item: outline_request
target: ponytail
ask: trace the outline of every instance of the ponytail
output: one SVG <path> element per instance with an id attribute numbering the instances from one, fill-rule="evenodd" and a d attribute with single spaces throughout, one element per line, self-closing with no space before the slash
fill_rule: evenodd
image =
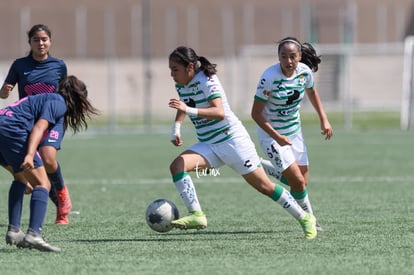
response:
<path id="1" fill-rule="evenodd" d="M 178 63 L 181 64 L 187 68 L 188 64 L 193 63 L 196 71 L 198 70 L 202 70 L 205 74 L 207 77 L 211 77 L 212 75 L 216 74 L 217 70 L 216 69 L 217 64 L 212 64 L 208 59 L 202 56 L 197 56 L 197 55 L 193 49 L 188 47 L 182 46 L 181 46 L 177 48 L 169 55 L 169 60 L 173 60 Z"/>

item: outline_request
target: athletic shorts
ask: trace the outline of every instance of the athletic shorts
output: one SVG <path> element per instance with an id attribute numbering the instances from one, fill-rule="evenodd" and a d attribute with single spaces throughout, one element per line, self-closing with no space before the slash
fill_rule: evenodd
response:
<path id="1" fill-rule="evenodd" d="M 0 134 L 0 161 L 2 166 L 11 166 L 15 173 L 22 171 L 21 166 L 27 153 L 27 141 L 25 137 L 21 138 L 15 137 L 16 138 L 5 137 Z M 44 165 L 42 160 L 37 151 L 34 157 L 34 167 L 36 168 Z"/>
<path id="2" fill-rule="evenodd" d="M 64 132 L 64 131 L 60 124 L 59 126 L 56 126 L 53 128 L 45 131 L 43 136 L 39 144 L 39 147 L 46 146 L 51 146 L 55 148 L 56 150 L 60 150 L 62 141 L 63 140 Z"/>
<path id="3" fill-rule="evenodd" d="M 306 145 L 305 145 L 303 136 L 301 131 L 300 131 L 293 135 L 289 136 L 289 140 L 291 141 L 292 145 L 281 146 L 263 130 L 259 127 L 257 131 L 259 144 L 263 152 L 276 168 L 282 172 L 286 170 L 291 164 L 295 162 L 300 166 L 308 166 L 309 164 Z"/>
<path id="4" fill-rule="evenodd" d="M 254 172 L 261 163 L 254 144 L 248 135 L 246 136 L 239 136 L 227 141 L 217 144 L 211 144 L 200 142 L 193 145 L 188 149 L 203 156 L 207 161 L 211 168 L 217 168 L 223 165 L 227 165 L 240 174 L 243 175 Z"/>

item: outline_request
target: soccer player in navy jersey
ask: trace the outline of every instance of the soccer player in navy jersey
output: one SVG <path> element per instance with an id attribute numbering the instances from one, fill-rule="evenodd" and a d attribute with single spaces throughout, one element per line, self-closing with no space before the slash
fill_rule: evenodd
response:
<path id="1" fill-rule="evenodd" d="M 31 194 L 29 227 L 26 234 L 20 229 L 21 223 L 22 205 L 25 188 L 15 189 L 9 198 L 9 224 L 6 236 L 6 242 L 11 245 L 15 245 L 20 248 L 33 248 L 43 251 L 59 252 L 60 248 L 51 245 L 44 240 L 41 232 L 47 208 L 49 191 L 51 187 L 42 159 L 37 151 L 38 147 L 42 140 L 45 131 L 52 133 L 60 143 L 67 127 L 71 128 L 74 133 L 87 128 L 87 119 L 94 114 L 98 114 L 98 110 L 94 108 L 87 98 L 87 90 L 85 84 L 73 75 L 61 80 L 58 93 L 50 93 L 24 97 L 17 102 L 8 106 L 0 111 L 0 155 L 7 166 L 11 167 L 13 173 L 18 177 L 22 177 L 28 180 L 33 189 Z"/>
<path id="2" fill-rule="evenodd" d="M 29 42 L 31 49 L 28 56 L 16 59 L 12 64 L 4 83 L 0 91 L 0 98 L 7 98 L 17 82 L 19 97 L 21 99 L 27 96 L 46 93 L 56 93 L 58 89 L 58 83 L 62 78 L 67 76 L 67 67 L 63 60 L 52 57 L 49 53 L 49 49 L 51 45 L 51 31 L 47 26 L 39 24 L 33 26 L 28 33 Z M 57 152 L 60 148 L 56 144 L 60 144 L 53 135 L 53 133 L 49 133 L 49 136 L 41 142 L 38 149 L 44 163 L 47 173 L 52 185 L 49 195 L 51 199 L 57 207 L 56 224 L 69 224 L 68 215 L 72 207 L 71 201 L 67 187 L 64 182 L 60 166 L 56 159 Z M 20 189 L 23 182 L 26 183 L 25 179 L 18 178 L 14 177 L 12 188 Z M 0 164 L 3 165 L 3 161 L 0 159 Z"/>

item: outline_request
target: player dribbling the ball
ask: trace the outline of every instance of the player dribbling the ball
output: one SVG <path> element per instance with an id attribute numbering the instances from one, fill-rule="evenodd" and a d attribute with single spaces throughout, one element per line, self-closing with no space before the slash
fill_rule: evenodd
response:
<path id="1" fill-rule="evenodd" d="M 307 239 L 314 239 L 317 234 L 315 217 L 302 209 L 285 188 L 272 182 L 267 176 L 262 166 L 254 145 L 247 131 L 241 122 L 231 110 L 226 98 L 224 91 L 216 74 L 216 66 L 203 56 L 198 56 L 192 48 L 182 46 L 175 49 L 169 56 L 169 66 L 179 98 L 170 99 L 169 104 L 170 108 L 176 109 L 176 115 L 172 130 L 171 142 L 176 146 L 182 146 L 183 142 L 180 131 L 181 124 L 187 115 L 195 126 L 198 142 L 190 147 L 173 160 L 170 166 L 170 171 L 175 185 L 189 212 L 189 215 L 172 222 L 173 227 L 184 229 L 202 229 L 207 227 L 207 218 L 201 207 L 196 191 L 195 186 L 189 173 L 197 167 L 202 168 L 217 168 L 225 164 L 229 166 L 243 177 L 253 188 L 277 202 L 300 223 Z"/>

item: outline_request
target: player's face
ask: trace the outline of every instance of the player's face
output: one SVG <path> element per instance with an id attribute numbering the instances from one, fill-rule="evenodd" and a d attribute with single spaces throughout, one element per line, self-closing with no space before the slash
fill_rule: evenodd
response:
<path id="1" fill-rule="evenodd" d="M 288 77 L 293 75 L 300 61 L 301 57 L 301 53 L 299 50 L 298 46 L 293 43 L 285 43 L 281 48 L 279 54 L 279 59 L 281 66 L 283 74 Z"/>
<path id="2" fill-rule="evenodd" d="M 171 76 L 177 84 L 181 85 L 185 85 L 189 83 L 194 76 L 194 65 L 190 63 L 186 68 L 184 65 L 174 61 L 175 60 L 170 60 L 169 62 L 169 66 L 171 74 Z"/>
<path id="3" fill-rule="evenodd" d="M 47 58 L 47 57 L 51 43 L 50 37 L 48 35 L 45 31 L 42 30 L 37 32 L 32 36 L 30 40 L 30 45 L 33 55 L 34 59 L 43 59 Z"/>

